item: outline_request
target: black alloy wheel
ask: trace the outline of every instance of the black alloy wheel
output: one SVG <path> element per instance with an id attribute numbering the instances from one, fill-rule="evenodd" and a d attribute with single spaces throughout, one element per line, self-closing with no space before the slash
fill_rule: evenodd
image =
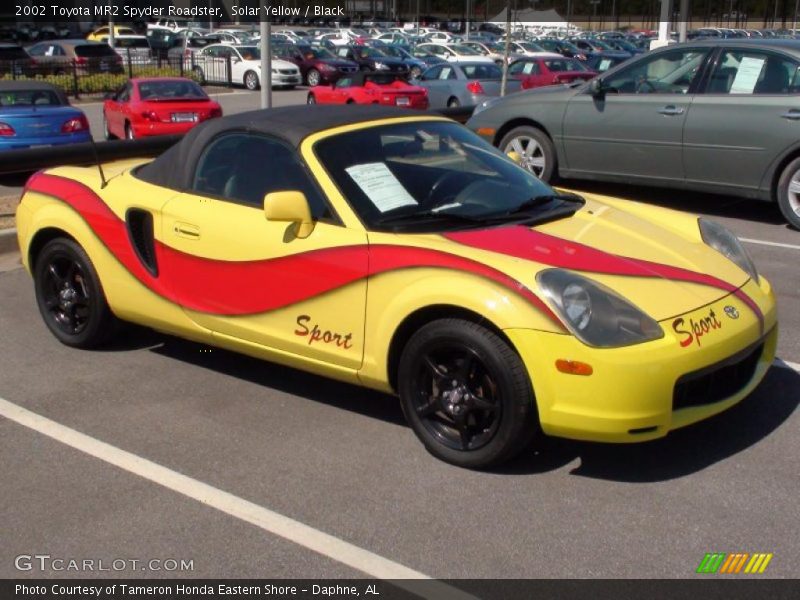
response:
<path id="1" fill-rule="evenodd" d="M 450 463 L 469 468 L 485 468 L 512 458 L 528 444 L 537 431 L 535 403 L 530 382 L 525 368 L 516 352 L 493 332 L 475 323 L 456 319 L 442 319 L 422 327 L 409 341 L 401 357 L 398 378 L 401 401 L 407 420 L 430 452 Z"/>
<path id="2" fill-rule="evenodd" d="M 83 249 L 70 239 L 56 239 L 47 243 L 36 259 L 34 269 L 35 291 L 38 306 L 46 325 L 59 341 L 70 346 L 85 348 L 97 346 L 108 340 L 114 331 L 115 319 L 109 308 L 94 267 Z"/>

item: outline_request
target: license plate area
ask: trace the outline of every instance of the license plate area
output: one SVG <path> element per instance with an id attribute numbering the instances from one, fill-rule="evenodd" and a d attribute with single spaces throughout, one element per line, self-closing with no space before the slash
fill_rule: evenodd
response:
<path id="1" fill-rule="evenodd" d="M 197 113 L 172 113 L 171 117 L 171 121 L 175 123 L 179 123 L 192 122 L 197 121 Z"/>
<path id="2" fill-rule="evenodd" d="M 400 97 L 396 98 L 396 105 L 399 106 L 408 106 L 410 103 L 410 98 L 406 97 Z"/>

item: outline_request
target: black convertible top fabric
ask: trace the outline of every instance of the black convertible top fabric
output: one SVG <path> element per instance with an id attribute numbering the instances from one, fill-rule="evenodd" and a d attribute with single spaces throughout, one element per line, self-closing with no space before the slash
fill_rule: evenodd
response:
<path id="1" fill-rule="evenodd" d="M 140 168 L 136 173 L 137 177 L 152 184 L 173 189 L 182 190 L 189 189 L 195 166 L 203 151 L 210 141 L 219 135 L 228 132 L 243 131 L 266 134 L 281 139 L 296 148 L 308 136 L 321 131 L 344 125 L 386 118 L 398 118 L 419 115 L 419 111 L 374 105 L 302 105 L 252 111 L 207 121 L 191 130 L 177 143 L 150 163 Z"/>

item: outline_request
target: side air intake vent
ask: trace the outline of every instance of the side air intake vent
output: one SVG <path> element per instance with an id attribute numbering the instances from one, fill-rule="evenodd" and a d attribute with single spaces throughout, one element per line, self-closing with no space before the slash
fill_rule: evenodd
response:
<path id="1" fill-rule="evenodd" d="M 153 222 L 152 214 L 147 211 L 140 209 L 130 208 L 126 213 L 126 220 L 129 238 L 137 256 L 147 270 L 154 276 L 158 276 L 158 270 L 156 260 L 154 245 Z"/>

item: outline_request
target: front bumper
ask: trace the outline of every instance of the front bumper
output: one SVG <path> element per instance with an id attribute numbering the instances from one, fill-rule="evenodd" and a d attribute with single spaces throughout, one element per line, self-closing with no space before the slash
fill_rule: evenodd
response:
<path id="1" fill-rule="evenodd" d="M 271 82 L 272 86 L 288 86 L 299 85 L 302 83 L 302 79 L 299 73 L 295 75 L 290 75 L 278 73 L 278 74 L 273 73 L 271 76 Z"/>
<path id="2" fill-rule="evenodd" d="M 763 315 L 762 320 L 737 297 L 729 295 L 708 306 L 660 322 L 666 335 L 660 340 L 621 348 L 607 349 L 590 348 L 573 336 L 519 329 L 505 331 L 525 362 L 534 388 L 542 429 L 548 435 L 591 441 L 614 442 L 638 442 L 663 437 L 670 431 L 705 419 L 732 407 L 752 392 L 765 375 L 775 357 L 778 333 L 774 296 L 768 282 L 762 278 L 760 285 L 750 281 L 743 289 L 758 305 Z M 685 330 L 691 320 L 698 322 L 707 317 L 712 309 L 721 325 L 685 347 L 680 344 L 688 338 L 674 330 L 673 324 L 679 317 L 685 320 L 678 329 Z M 556 369 L 555 362 L 558 358 L 591 364 L 594 373 L 588 376 L 565 374 Z M 724 311 L 727 306 L 733 306 L 738 317 L 734 319 Z"/>

